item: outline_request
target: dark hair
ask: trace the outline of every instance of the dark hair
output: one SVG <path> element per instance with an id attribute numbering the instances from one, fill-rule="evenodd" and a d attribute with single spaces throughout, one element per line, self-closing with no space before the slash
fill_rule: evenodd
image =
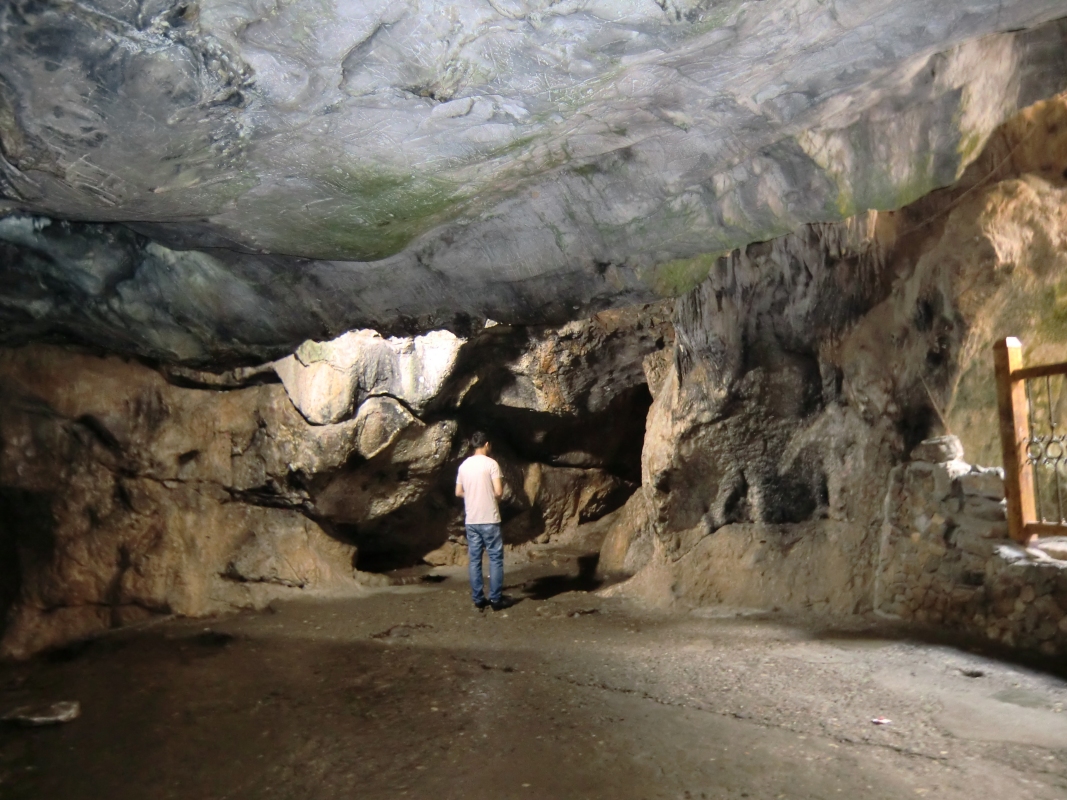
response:
<path id="1" fill-rule="evenodd" d="M 477 449 L 484 447 L 488 443 L 489 439 L 485 433 L 481 431 L 476 431 L 471 435 L 470 442 L 472 448 Z"/>

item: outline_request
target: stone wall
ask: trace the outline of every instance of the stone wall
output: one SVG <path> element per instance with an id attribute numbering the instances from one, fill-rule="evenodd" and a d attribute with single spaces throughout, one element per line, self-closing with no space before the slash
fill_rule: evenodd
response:
<path id="1" fill-rule="evenodd" d="M 206 615 L 243 607 L 257 607 L 283 593 L 352 588 L 356 548 L 331 536 L 303 511 L 302 477 L 347 463 L 359 445 L 355 424 L 311 427 L 299 416 L 278 383 L 225 392 L 176 387 L 144 365 L 41 346 L 0 352 L 0 536 L 14 569 L 5 575 L 10 602 L 0 652 L 17 658 L 54 645 L 163 614 Z"/>
<path id="2" fill-rule="evenodd" d="M 1067 95 L 1034 106 L 1002 126 L 957 184 L 895 212 L 865 214 L 841 224 L 808 226 L 788 236 L 735 251 L 718 260 L 701 286 L 674 303 L 675 346 L 663 372 L 658 374 L 642 452 L 642 499 L 634 499 L 635 542 L 654 534 L 675 558 L 726 524 L 790 524 L 826 519 L 877 528 L 882 520 L 885 480 L 918 442 L 952 427 L 983 464 L 997 445 L 988 432 L 995 418 L 991 347 L 996 338 L 1017 334 L 1032 346 L 1026 358 L 1053 361 L 1063 357 L 1067 224 Z"/>
<path id="3" fill-rule="evenodd" d="M 649 551 L 644 568 L 631 579 L 607 589 L 605 594 L 637 598 L 643 603 L 657 607 L 690 609 L 716 605 L 836 617 L 870 612 L 874 569 L 873 560 L 877 550 L 876 534 L 863 526 L 829 520 L 774 525 L 737 523 L 725 525 L 680 554 L 670 551 L 658 537 L 645 540 Z M 604 545 L 610 553 L 612 529 Z M 615 518 L 625 517 L 629 508 Z M 605 572 L 613 571 L 610 562 Z"/>
<path id="4" fill-rule="evenodd" d="M 924 442 L 913 454 L 913 460 L 892 470 L 886 500 L 875 583 L 874 609 L 877 613 L 922 625 L 937 626 L 984 636 L 1009 646 L 1038 650 L 1047 655 L 1067 654 L 1067 561 L 1055 557 L 1067 558 L 1067 546 L 1062 539 L 1043 539 L 1026 548 L 1007 538 L 1002 470 L 972 466 L 962 460 L 963 450 L 955 436 Z"/>

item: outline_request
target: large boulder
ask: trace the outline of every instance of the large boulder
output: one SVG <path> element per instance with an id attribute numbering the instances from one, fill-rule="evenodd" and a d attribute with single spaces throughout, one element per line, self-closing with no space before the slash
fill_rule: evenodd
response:
<path id="1" fill-rule="evenodd" d="M 340 523 L 359 526 L 380 519 L 420 500 L 439 482 L 441 468 L 450 460 L 457 423 L 450 419 L 427 425 L 411 416 L 410 422 L 396 437 L 390 445 L 365 462 L 321 479 L 312 491 L 313 513 Z"/>
<path id="2" fill-rule="evenodd" d="M 625 505 L 614 514 L 600 547 L 598 565 L 598 571 L 608 576 L 633 575 L 647 565 L 655 550 L 656 540 L 653 535 L 654 525 L 650 514 L 654 512 L 647 493 L 639 489 L 628 500 Z"/>
<path id="3" fill-rule="evenodd" d="M 317 424 L 331 424 L 350 418 L 366 398 L 385 396 L 395 398 L 419 414 L 433 400 L 450 374 L 463 341 L 448 331 L 435 331 L 421 336 L 404 338 L 384 338 L 374 330 L 361 330 L 348 333 L 328 342 L 304 342 L 292 355 L 275 362 L 274 367 L 292 401 L 308 421 Z"/>
<path id="4" fill-rule="evenodd" d="M 600 518 L 620 507 L 634 490 L 634 485 L 604 470 L 555 467 L 538 463 L 510 463 L 503 466 L 510 492 L 503 498 L 508 518 L 504 527 L 505 539 L 511 543 L 534 541 L 545 543 L 573 532 L 580 525 Z"/>
<path id="5" fill-rule="evenodd" d="M 841 616 L 871 611 L 877 534 L 862 526 L 825 520 L 791 525 L 773 526 L 746 524 L 728 524 L 709 536 L 704 536 L 680 558 L 674 559 L 657 542 L 642 569 L 628 581 L 605 590 L 606 596 L 623 595 L 660 607 L 692 608 L 719 605 L 756 609 Z"/>
<path id="6" fill-rule="evenodd" d="M 351 546 L 326 536 L 318 526 L 304 518 L 301 523 L 282 528 L 263 530 L 248 530 L 226 566 L 225 577 L 240 582 L 274 584 L 286 587 L 301 589 L 342 584 L 353 576 L 355 553 Z"/>

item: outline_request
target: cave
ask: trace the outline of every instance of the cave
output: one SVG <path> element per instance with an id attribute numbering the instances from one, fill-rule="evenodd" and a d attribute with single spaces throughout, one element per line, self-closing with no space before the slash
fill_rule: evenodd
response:
<path id="1" fill-rule="evenodd" d="M 1015 337 L 1027 365 L 1067 363 L 1067 4 L 1050 0 L 956 3 L 463 0 L 378 4 L 354 0 L 8 0 L 0 5 L 0 797 L 41 798 L 745 798 L 1067 796 L 1067 524 L 1040 516 L 1040 536 L 1018 536 L 1019 466 L 1006 457 L 993 351 Z M 1047 413 L 1028 398 L 1029 429 L 1067 416 L 1059 383 L 1042 383 Z M 471 588 L 480 542 L 503 559 L 503 578 Z M 1026 461 L 1039 477 L 1061 468 L 1048 449 Z M 1050 485 L 1035 486 L 1037 502 L 1060 502 Z"/>

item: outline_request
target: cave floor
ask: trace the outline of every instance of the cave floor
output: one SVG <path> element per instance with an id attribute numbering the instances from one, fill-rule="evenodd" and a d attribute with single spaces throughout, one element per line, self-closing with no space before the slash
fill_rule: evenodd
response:
<path id="1" fill-rule="evenodd" d="M 795 617 L 715 608 L 684 614 L 647 611 L 587 593 L 571 559 L 510 571 L 509 592 L 522 601 L 505 612 L 475 612 L 469 602 L 463 569 L 440 569 L 446 580 L 380 590 L 368 596 L 277 602 L 269 610 L 208 620 L 175 620 L 112 635 L 26 663 L 0 665 L 0 702 L 5 710 L 22 702 L 77 699 L 83 716 L 67 725 L 40 729 L 0 728 L 0 797 L 49 799 L 240 798 L 735 798 L 1067 798 L 1067 680 L 951 645 L 904 638 L 882 629 L 821 630 Z M 871 724 L 880 715 L 893 721 L 884 727 Z"/>

